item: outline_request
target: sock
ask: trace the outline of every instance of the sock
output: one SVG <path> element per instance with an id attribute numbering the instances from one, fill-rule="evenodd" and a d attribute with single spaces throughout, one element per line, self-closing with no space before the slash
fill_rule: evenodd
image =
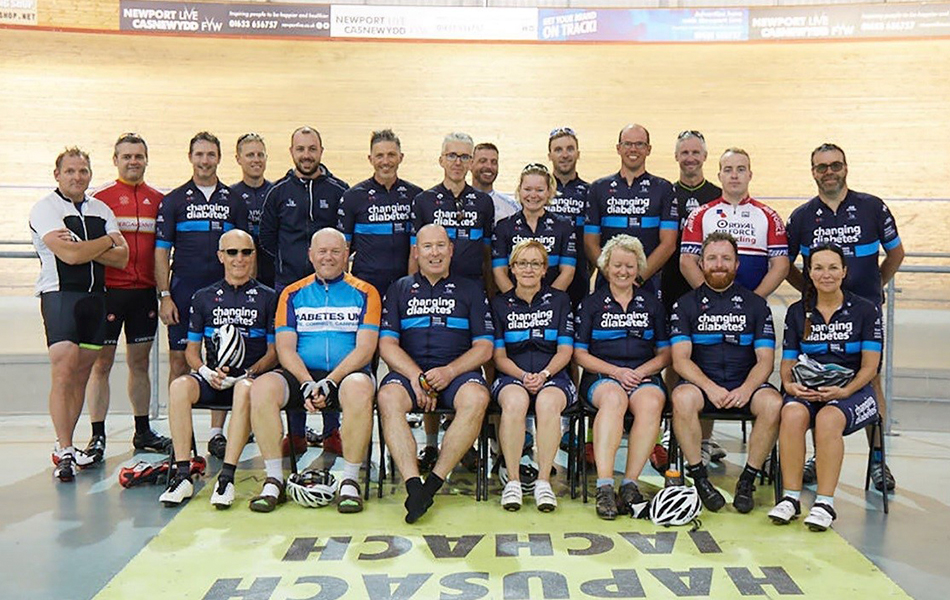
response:
<path id="1" fill-rule="evenodd" d="M 433 433 L 426 433 L 426 446 L 438 447 L 438 432 Z"/>
<path id="2" fill-rule="evenodd" d="M 747 462 L 742 472 L 740 475 L 739 479 L 745 481 L 752 482 L 760 475 L 760 470 L 750 466 Z"/>
<path id="3" fill-rule="evenodd" d="M 635 487 L 637 482 L 633 479 L 625 478 L 623 478 L 621 483 L 621 487 L 622 486 L 629 484 L 634 484 Z"/>
<path id="4" fill-rule="evenodd" d="M 135 433 L 146 433 L 150 431 L 150 425 L 149 414 L 139 416 L 135 416 L 134 419 Z M 95 427 L 95 423 L 93 423 L 94 429 Z M 103 434 L 104 436 L 104 429 Z"/>
<path id="5" fill-rule="evenodd" d="M 105 437 L 105 425 L 104 421 L 97 421 L 91 423 L 92 429 L 92 436 L 100 436 Z"/>
<path id="6" fill-rule="evenodd" d="M 872 463 L 879 463 L 883 461 L 883 451 L 879 448 L 875 448 L 872 452 Z"/>
<path id="7" fill-rule="evenodd" d="M 229 463 L 223 463 L 221 471 L 219 475 L 219 480 L 221 480 L 233 482 L 235 477 L 236 465 Z"/>
<path id="8" fill-rule="evenodd" d="M 360 463 L 352 463 L 344 460 L 343 476 L 343 480 L 349 479 L 358 482 L 359 476 Z M 356 487 L 350 484 L 340 486 L 340 496 L 358 496 L 358 491 Z"/>
<path id="9" fill-rule="evenodd" d="M 816 497 L 815 504 L 823 504 L 828 506 L 834 509 L 834 500 L 833 496 L 817 495 Z"/>
<path id="10" fill-rule="evenodd" d="M 413 523 L 423 516 L 429 507 L 433 503 L 432 498 L 425 492 L 424 485 L 419 477 L 413 477 L 406 481 L 406 487 L 408 494 L 407 498 L 404 503 L 407 513 L 405 519 L 406 523 Z"/>
<path id="11" fill-rule="evenodd" d="M 223 435 L 223 428 L 221 427 L 211 427 L 210 430 L 210 438 L 213 438 L 218 435 Z"/>
<path id="12" fill-rule="evenodd" d="M 801 494 L 801 490 L 795 490 L 783 489 L 783 497 L 791 498 L 797 501 L 800 501 Z"/>
<path id="13" fill-rule="evenodd" d="M 434 497 L 440 490 L 444 483 L 443 479 L 434 473 L 430 473 L 423 485 L 423 489 L 430 498 Z"/>
<path id="14" fill-rule="evenodd" d="M 268 459 L 264 461 L 265 465 L 265 470 L 267 478 L 273 478 L 279 481 L 283 482 L 282 459 Z M 276 498 L 279 496 L 280 489 L 275 485 L 270 483 L 266 483 L 261 493 L 262 496 L 270 496 Z"/>
<path id="15" fill-rule="evenodd" d="M 411 496 L 420 493 L 423 489 L 423 485 L 422 481 L 420 477 L 414 477 L 409 479 L 405 482 L 405 486 L 408 494 Z"/>
<path id="16" fill-rule="evenodd" d="M 75 456 L 75 447 L 71 445 L 66 447 L 65 447 L 61 449 L 62 455 L 69 454 Z"/>
<path id="17" fill-rule="evenodd" d="M 175 466 L 176 472 L 185 476 L 190 480 L 190 471 L 191 463 L 190 458 L 189 460 L 179 461 L 175 461 Z"/>
<path id="18" fill-rule="evenodd" d="M 686 472 L 689 477 L 694 480 L 699 479 L 708 478 L 708 473 L 706 468 L 701 461 L 695 465 L 686 465 Z"/>
<path id="19" fill-rule="evenodd" d="M 596 487 L 599 488 L 608 485 L 613 487 L 614 480 L 611 478 L 597 478 L 596 483 Z"/>

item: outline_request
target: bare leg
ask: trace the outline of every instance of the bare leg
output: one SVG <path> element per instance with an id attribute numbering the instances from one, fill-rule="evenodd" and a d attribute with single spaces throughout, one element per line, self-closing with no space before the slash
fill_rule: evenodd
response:
<path id="1" fill-rule="evenodd" d="M 520 471 L 518 467 L 522 453 L 525 437 L 526 417 L 530 402 L 528 393 L 522 386 L 511 384 L 504 387 L 499 394 L 499 403 L 502 409 L 499 428 L 499 441 L 507 469 L 509 481 L 520 481 Z"/>
<path id="2" fill-rule="evenodd" d="M 817 494 L 825 496 L 833 496 L 839 479 L 844 453 L 843 433 L 846 423 L 845 415 L 838 409 L 832 406 L 825 406 L 819 412 L 816 418 L 815 433 L 816 450 Z"/>
<path id="3" fill-rule="evenodd" d="M 538 479 L 542 481 L 549 481 L 551 472 L 558 449 L 561 435 L 561 415 L 566 406 L 567 399 L 561 389 L 550 387 L 540 391 L 536 400 L 536 435 L 538 451 L 539 474 Z"/>
<path id="4" fill-rule="evenodd" d="M 633 426 L 629 434 L 625 478 L 634 480 L 638 478 L 655 444 L 659 430 L 662 412 L 665 401 L 664 392 L 655 386 L 644 386 L 635 390 L 629 400 L 629 407 L 634 416 Z"/>
<path id="5" fill-rule="evenodd" d="M 810 415 L 808 410 L 804 405 L 794 402 L 782 406 L 779 439 L 780 460 L 782 471 L 782 478 L 784 489 L 795 491 L 801 491 L 806 446 L 806 434 L 810 425 Z"/>
<path id="6" fill-rule="evenodd" d="M 593 404 L 598 410 L 594 420 L 593 429 L 593 446 L 598 479 L 613 478 L 615 457 L 618 450 L 623 432 L 624 417 L 628 403 L 627 394 L 620 385 L 612 381 L 604 381 L 594 390 L 593 399 Z"/>

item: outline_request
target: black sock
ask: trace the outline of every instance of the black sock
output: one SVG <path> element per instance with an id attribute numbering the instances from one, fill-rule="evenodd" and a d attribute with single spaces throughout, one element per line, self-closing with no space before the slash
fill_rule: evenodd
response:
<path id="1" fill-rule="evenodd" d="M 419 519 L 427 510 L 432 504 L 432 498 L 426 492 L 424 485 L 419 477 L 415 477 L 406 481 L 406 487 L 408 495 L 404 505 L 407 511 L 405 519 L 407 523 L 413 523 Z"/>
<path id="2" fill-rule="evenodd" d="M 105 424 L 104 420 L 102 421 L 91 422 L 92 430 L 92 436 L 100 436 L 105 437 Z"/>
<path id="3" fill-rule="evenodd" d="M 176 461 L 175 463 L 176 473 L 184 475 L 190 479 L 190 474 L 191 460 L 185 460 L 183 461 Z"/>
<path id="4" fill-rule="evenodd" d="M 759 475 L 761 470 L 750 466 L 747 462 L 744 469 L 740 475 L 739 480 L 744 480 L 749 482 L 753 482 Z"/>
<path id="5" fill-rule="evenodd" d="M 694 480 L 699 479 L 708 478 L 707 468 L 700 461 L 698 464 L 686 466 L 686 472 L 689 477 Z"/>
<path id="6" fill-rule="evenodd" d="M 430 473 L 427 477 L 423 485 L 424 490 L 430 497 L 434 497 L 439 491 L 444 484 L 444 480 L 434 473 Z"/>
<path id="7" fill-rule="evenodd" d="M 222 466 L 219 476 L 219 480 L 223 480 L 233 482 L 235 477 L 236 465 L 225 462 Z"/>
<path id="8" fill-rule="evenodd" d="M 140 416 L 134 416 L 135 433 L 147 433 L 150 429 L 150 424 L 149 415 L 146 415 Z"/>

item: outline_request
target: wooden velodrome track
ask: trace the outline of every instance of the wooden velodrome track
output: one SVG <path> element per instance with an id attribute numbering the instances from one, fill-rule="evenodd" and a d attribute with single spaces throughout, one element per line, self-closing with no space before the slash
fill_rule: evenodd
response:
<path id="1" fill-rule="evenodd" d="M 851 186 L 890 198 L 946 198 L 950 171 L 950 128 L 945 99 L 950 97 L 950 40 L 784 43 L 579 45 L 242 40 L 0 29 L 0 132 L 0 201 L 5 207 L 0 239 L 24 239 L 28 209 L 42 192 L 9 186 L 50 186 L 53 157 L 67 144 L 79 144 L 93 153 L 94 186 L 113 178 L 112 142 L 121 131 L 138 131 L 150 144 L 149 182 L 165 189 L 179 184 L 191 176 L 186 157 L 188 137 L 205 128 L 223 139 L 222 179 L 230 183 L 240 178 L 232 157 L 234 139 L 246 130 L 260 132 L 270 144 L 269 178 L 276 179 L 289 167 L 289 132 L 302 123 L 320 128 L 327 148 L 323 161 L 351 184 L 370 175 L 366 157 L 370 130 L 390 126 L 401 135 L 406 156 L 401 174 L 427 188 L 442 176 L 436 163 L 442 134 L 455 130 L 470 132 L 477 141 L 492 140 L 501 148 L 500 190 L 512 190 L 521 165 L 546 159 L 546 138 L 551 127 L 568 124 L 580 132 L 582 175 L 591 180 L 618 168 L 614 147 L 618 129 L 631 120 L 647 125 L 654 139 L 648 170 L 673 179 L 677 172 L 671 153 L 676 132 L 686 128 L 703 130 L 711 147 L 707 175 L 715 179 L 715 159 L 725 147 L 735 145 L 751 151 L 754 196 L 803 198 L 814 193 L 807 160 L 813 146 L 833 140 L 848 150 Z M 945 227 L 950 218 L 950 202 L 893 204 L 908 249 L 949 251 Z M 773 202 L 785 216 L 798 201 Z"/>

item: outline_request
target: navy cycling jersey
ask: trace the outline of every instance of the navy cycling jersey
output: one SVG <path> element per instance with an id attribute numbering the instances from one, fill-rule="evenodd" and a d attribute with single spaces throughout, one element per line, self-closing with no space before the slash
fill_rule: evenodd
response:
<path id="1" fill-rule="evenodd" d="M 230 189 L 218 181 L 210 199 L 206 197 L 192 179 L 163 197 L 156 220 L 156 248 L 174 249 L 171 268 L 176 276 L 190 281 L 211 282 L 223 277 L 223 266 L 216 258 L 219 239 L 223 233 L 235 228 L 248 231 L 248 220 L 246 204 L 233 196 Z"/>
<path id="2" fill-rule="evenodd" d="M 415 244 L 415 235 L 424 225 L 434 223 L 444 227 L 454 245 L 451 267 L 452 274 L 472 279 L 481 279 L 483 274 L 484 249 L 490 245 L 494 222 L 494 205 L 490 196 L 466 184 L 460 195 L 456 197 L 441 183 L 436 186 L 417 195 L 412 206 L 412 222 L 411 243 Z"/>
<path id="3" fill-rule="evenodd" d="M 575 241 L 577 246 L 577 259 L 574 278 L 568 290 L 572 303 L 576 307 L 589 291 L 589 269 L 583 246 L 584 232 L 584 224 L 587 212 L 587 200 L 589 189 L 589 183 L 577 177 L 566 183 L 557 182 L 557 193 L 546 209 L 552 213 L 566 218 L 574 224 Z"/>
<path id="4" fill-rule="evenodd" d="M 599 179 L 590 185 L 587 213 L 584 230 L 585 234 L 599 234 L 601 247 L 615 235 L 625 233 L 640 239 L 647 257 L 659 246 L 661 229 L 679 230 L 679 217 L 672 184 L 665 179 L 646 173 L 634 178 L 632 185 L 628 185 L 624 177 L 618 173 Z"/>
<path id="5" fill-rule="evenodd" d="M 275 342 L 274 323 L 277 300 L 274 290 L 252 279 L 240 286 L 236 287 L 222 280 L 196 291 L 191 301 L 187 340 L 198 344 L 204 339 L 209 365 L 216 352 L 213 341 L 213 335 L 224 324 L 234 324 L 240 331 L 245 343 L 245 358 L 239 369 L 246 369 L 262 358 L 267 350 L 267 345 Z"/>
<path id="6" fill-rule="evenodd" d="M 418 186 L 398 178 L 388 190 L 373 177 L 355 185 L 344 193 L 339 209 L 339 227 L 350 244 L 350 252 L 355 254 L 352 269 L 353 274 L 377 287 L 380 294 L 384 294 L 392 282 L 406 274 L 410 251 L 410 218 L 412 201 L 422 190 Z"/>
<path id="7" fill-rule="evenodd" d="M 670 319 L 670 339 L 673 344 L 692 342 L 691 358 L 708 378 L 721 386 L 728 387 L 740 385 L 746 378 L 756 363 L 755 350 L 759 348 L 775 348 L 775 338 L 772 315 L 766 300 L 738 284 L 734 284 L 722 292 L 718 292 L 704 284 L 682 296 L 674 305 L 673 313 Z"/>
<path id="8" fill-rule="evenodd" d="M 705 179 L 698 187 L 689 187 L 678 180 L 674 185 L 674 197 L 677 207 L 677 213 L 679 217 L 679 230 L 683 231 L 688 216 L 692 211 L 721 197 L 722 189 Z M 661 279 L 662 298 L 668 313 L 672 311 L 672 304 L 682 295 L 692 289 L 681 273 L 679 262 L 681 251 L 681 237 L 677 236 L 676 248 L 673 254 L 663 267 Z"/>
<path id="9" fill-rule="evenodd" d="M 314 272 L 308 257 L 311 238 L 315 232 L 327 227 L 337 228 L 339 204 L 343 194 L 349 186 L 321 165 L 322 172 L 314 179 L 305 179 L 297 177 L 292 169 L 274 185 L 265 198 L 260 223 L 260 243 L 263 249 L 275 259 L 275 283 L 280 289 Z"/>
<path id="10" fill-rule="evenodd" d="M 254 188 L 242 181 L 231 186 L 231 192 L 233 196 L 243 199 L 247 207 L 249 232 L 254 240 L 257 252 L 257 280 L 269 286 L 274 286 L 274 263 L 273 258 L 263 251 L 259 241 L 260 231 L 260 223 L 264 200 L 268 192 L 273 186 L 272 182 L 265 180 L 261 186 Z"/>
<path id="11" fill-rule="evenodd" d="M 509 258 L 512 250 L 517 243 L 526 239 L 537 239 L 548 251 L 548 267 L 542 282 L 550 286 L 557 277 L 561 266 L 577 267 L 577 249 L 574 227 L 570 221 L 546 211 L 538 219 L 536 230 L 532 230 L 522 210 L 515 214 L 502 220 L 496 224 L 491 243 L 492 251 L 492 268 L 509 266 Z"/>
<path id="12" fill-rule="evenodd" d="M 443 278 L 433 285 L 420 272 L 399 279 L 390 286 L 383 303 L 380 337 L 395 337 L 401 346 L 423 371 L 448 364 L 470 349 L 473 342 L 481 340 L 493 342 L 494 328 L 484 290 L 472 280 L 458 276 Z"/>
<path id="13" fill-rule="evenodd" d="M 882 321 L 878 306 L 850 292 L 844 292 L 844 301 L 832 316 L 830 322 L 826 323 L 821 313 L 816 310 L 811 311 L 811 329 L 808 337 L 803 340 L 805 314 L 803 301 L 798 301 L 790 306 L 786 315 L 783 345 L 783 360 L 796 360 L 800 352 L 823 364 L 834 364 L 859 371 L 863 351 L 881 352 L 883 343 Z"/>
<path id="14" fill-rule="evenodd" d="M 544 286 L 537 292 L 532 300 L 528 302 L 517 296 L 514 289 L 504 294 L 497 295 L 492 299 L 491 306 L 495 330 L 494 348 L 504 348 L 507 356 L 520 368 L 529 373 L 537 373 L 544 370 L 556 353 L 559 346 L 574 347 L 574 327 L 570 299 L 565 292 Z"/>
<path id="15" fill-rule="evenodd" d="M 584 299 L 578 309 L 576 320 L 575 347 L 586 350 L 592 355 L 611 364 L 634 369 L 655 357 L 656 350 L 670 345 L 665 308 L 654 294 L 637 289 L 625 310 L 611 295 L 609 286 L 603 286 Z"/>
<path id="16" fill-rule="evenodd" d="M 888 251 L 901 245 L 896 223 L 886 204 L 878 197 L 849 190 L 835 213 L 817 196 L 793 211 L 787 223 L 787 231 L 790 261 L 794 261 L 798 255 L 807 256 L 810 248 L 820 243 L 832 242 L 842 247 L 846 257 L 847 275 L 842 288 L 880 305 L 883 299 L 878 253 L 881 247 Z"/>

